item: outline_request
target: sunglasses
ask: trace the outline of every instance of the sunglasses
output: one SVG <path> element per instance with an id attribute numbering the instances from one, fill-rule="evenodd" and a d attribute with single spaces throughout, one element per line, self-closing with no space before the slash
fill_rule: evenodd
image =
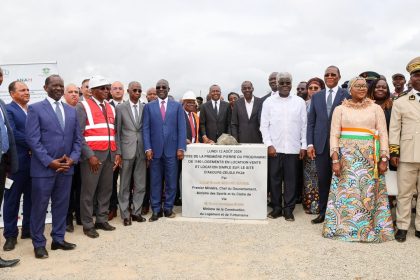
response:
<path id="1" fill-rule="evenodd" d="M 334 73 L 327 73 L 323 76 L 326 77 L 335 77 L 338 75 Z"/>
<path id="2" fill-rule="evenodd" d="M 310 90 L 319 90 L 320 88 L 316 86 L 311 86 L 307 88 Z"/>
<path id="3" fill-rule="evenodd" d="M 142 90 L 140 89 L 132 89 L 132 92 L 137 93 L 135 92 L 142 93 Z"/>
<path id="4" fill-rule="evenodd" d="M 161 89 L 165 90 L 168 88 L 165 86 L 156 86 L 157 91 L 158 90 Z"/>
<path id="5" fill-rule="evenodd" d="M 104 86 L 100 86 L 102 87 L 97 87 L 98 90 L 104 91 L 105 90 L 110 91 L 110 87 Z"/>

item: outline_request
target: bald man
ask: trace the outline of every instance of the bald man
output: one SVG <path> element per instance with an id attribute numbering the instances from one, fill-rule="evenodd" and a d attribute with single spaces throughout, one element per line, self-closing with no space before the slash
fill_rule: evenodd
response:
<path id="1" fill-rule="evenodd" d="M 150 88 L 149 88 L 146 93 L 146 97 L 148 102 L 151 102 L 157 99 L 158 98 L 156 92 L 156 88 L 152 88 L 154 87 Z"/>
<path id="2" fill-rule="evenodd" d="M 68 84 L 65 88 L 64 94 L 63 96 L 64 102 L 73 107 L 75 107 L 79 100 L 79 88 L 74 84 Z"/>

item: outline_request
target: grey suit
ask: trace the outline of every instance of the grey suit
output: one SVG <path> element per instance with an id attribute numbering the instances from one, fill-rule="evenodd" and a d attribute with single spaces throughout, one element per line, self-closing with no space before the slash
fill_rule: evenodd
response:
<path id="1" fill-rule="evenodd" d="M 142 119 L 143 109 L 144 105 L 139 102 L 137 104 L 137 109 L 139 113 L 139 120 L 137 123 L 133 114 L 131 102 L 126 102 L 116 107 L 116 135 L 117 149 L 116 153 L 122 156 L 121 180 L 118 198 L 121 216 L 124 220 L 130 218 L 129 205 L 130 188 L 131 184 L 131 179 L 132 177 L 134 182 L 133 197 L 133 207 L 132 214 L 138 216 L 141 214 L 142 205 L 145 193 L 146 177 L 146 163 L 143 145 Z"/>
<path id="2" fill-rule="evenodd" d="M 108 211 L 110 199 L 112 191 L 113 173 L 113 165 L 116 152 L 112 152 L 111 149 L 104 151 L 100 151 L 92 150 L 87 144 L 83 135 L 85 130 L 87 117 L 85 110 L 82 104 L 79 102 L 76 106 L 77 114 L 82 136 L 82 149 L 80 166 L 81 172 L 81 195 L 80 200 L 81 218 L 84 229 L 89 229 L 94 227 L 93 220 L 93 209 L 95 194 L 97 202 L 96 223 L 103 223 L 108 221 Z M 97 173 L 91 172 L 88 160 L 95 155 L 102 164 L 101 164 Z"/>
<path id="3" fill-rule="evenodd" d="M 245 104 L 245 100 L 243 97 L 235 102 L 232 114 L 231 123 L 232 136 L 240 143 L 262 143 L 262 136 L 260 130 L 260 113 L 262 106 L 262 99 L 254 96 L 254 102 L 250 118 L 249 119 Z"/>

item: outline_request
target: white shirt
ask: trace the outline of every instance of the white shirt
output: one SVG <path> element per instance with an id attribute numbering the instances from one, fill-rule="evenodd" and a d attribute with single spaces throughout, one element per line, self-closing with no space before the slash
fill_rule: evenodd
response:
<path id="1" fill-rule="evenodd" d="M 278 91 L 271 91 L 271 96 L 276 95 L 278 95 Z"/>
<path id="2" fill-rule="evenodd" d="M 212 100 L 212 106 L 213 110 L 216 104 L 217 112 L 219 112 L 220 103 L 220 99 L 216 101 Z"/>
<path id="3" fill-rule="evenodd" d="M 166 99 L 162 99 L 158 98 L 159 104 L 159 108 L 161 107 L 162 103 L 162 101 L 165 101 L 164 105 L 165 111 L 166 113 L 168 101 L 168 97 L 164 98 Z"/>
<path id="4" fill-rule="evenodd" d="M 56 111 L 56 100 L 55 100 L 50 97 L 48 95 L 46 99 L 48 100 L 52 107 L 54 112 Z M 63 120 L 63 124 L 65 124 L 65 116 L 64 109 L 63 105 L 61 101 L 58 101 L 58 102 L 61 112 Z"/>
<path id="5" fill-rule="evenodd" d="M 131 110 L 133 115 L 133 119 L 136 120 L 135 113 L 136 109 L 138 114 L 139 119 L 140 119 L 140 115 L 139 110 L 140 103 L 138 101 L 137 104 L 134 104 L 130 99 L 129 101 Z M 136 105 L 136 108 L 133 106 Z"/>
<path id="6" fill-rule="evenodd" d="M 250 119 L 252 113 L 254 102 L 254 96 L 252 96 L 252 98 L 250 102 L 249 102 L 244 98 L 246 110 L 247 111 L 248 119 Z"/>
<path id="7" fill-rule="evenodd" d="M 295 95 L 289 95 L 288 97 L 284 98 L 278 95 L 267 98 L 263 104 L 262 111 L 260 129 L 263 139 L 264 144 L 275 148 L 277 153 L 294 154 L 299 154 L 300 150 L 307 148 L 306 140 L 307 118 L 306 105 L 303 99 Z"/>
<path id="8" fill-rule="evenodd" d="M 330 94 L 332 94 L 332 103 L 334 102 L 336 94 L 337 94 L 338 90 L 338 86 L 335 87 L 331 89 L 334 91 Z M 327 102 L 330 88 L 326 87 L 326 96 L 325 99 L 327 104 Z"/>

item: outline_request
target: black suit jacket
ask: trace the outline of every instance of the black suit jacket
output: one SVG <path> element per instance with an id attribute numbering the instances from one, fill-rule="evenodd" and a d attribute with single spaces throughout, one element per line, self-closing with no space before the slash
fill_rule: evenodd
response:
<path id="1" fill-rule="evenodd" d="M 349 94 L 344 90 L 342 88 L 338 88 L 338 90 L 332 105 L 331 111 L 329 117 L 327 113 L 326 98 L 326 89 L 320 91 L 312 96 L 311 101 L 310 110 L 308 115 L 307 134 L 307 145 L 313 144 L 317 154 L 322 154 L 327 146 L 327 149 L 329 146 L 329 141 L 331 122 L 331 118 L 334 110 L 337 106 L 341 104 L 344 99 L 349 98 Z"/>
<path id="2" fill-rule="evenodd" d="M 188 114 L 185 111 L 184 117 L 185 115 L 186 127 L 186 133 L 187 131 L 186 139 L 192 141 L 192 129 L 190 125 Z M 202 142 L 200 130 L 199 128 L 199 135 L 196 135 L 196 138 L 195 143 L 200 142 Z M 196 128 L 198 125 L 195 118 L 193 116 L 193 121 Z"/>
<path id="3" fill-rule="evenodd" d="M 262 143 L 262 136 L 260 130 L 260 113 L 263 102 L 261 98 L 254 97 L 254 102 L 251 115 L 249 119 L 247 112 L 245 103 L 245 99 L 242 97 L 236 101 L 233 108 L 231 122 L 231 126 L 232 134 L 239 143 Z"/>
<path id="4" fill-rule="evenodd" d="M 202 107 L 200 113 L 200 127 L 201 135 L 204 136 L 206 135 L 208 138 L 216 142 L 218 137 L 224 133 L 230 133 L 231 111 L 229 103 L 224 101 L 219 100 L 220 102 L 219 108 L 219 112 L 217 116 L 213 108 L 213 100 L 205 103 Z"/>

